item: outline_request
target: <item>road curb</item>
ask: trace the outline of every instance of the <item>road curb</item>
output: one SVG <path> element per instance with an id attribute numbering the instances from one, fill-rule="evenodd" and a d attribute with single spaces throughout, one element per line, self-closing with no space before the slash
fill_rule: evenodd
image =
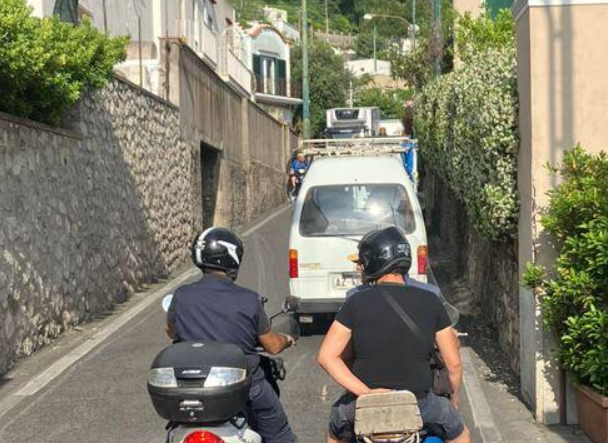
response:
<path id="1" fill-rule="evenodd" d="M 483 443 L 503 443 L 504 441 L 495 422 L 485 395 L 481 386 L 479 375 L 475 368 L 468 348 L 461 348 L 460 353 L 464 370 L 464 374 L 463 378 L 466 389 L 465 390 L 472 413 L 475 426 L 481 437 Z"/>

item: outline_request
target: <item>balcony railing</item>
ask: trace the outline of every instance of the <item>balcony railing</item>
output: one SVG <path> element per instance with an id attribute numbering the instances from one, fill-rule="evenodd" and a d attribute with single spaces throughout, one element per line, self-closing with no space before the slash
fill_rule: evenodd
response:
<path id="1" fill-rule="evenodd" d="M 202 22 L 183 19 L 175 21 L 174 35 L 185 39 L 186 43 L 196 52 L 216 65 L 219 63 L 219 39 L 217 33 Z"/>
<path id="2" fill-rule="evenodd" d="M 230 49 L 223 46 L 221 56 L 220 73 L 225 77 L 229 77 L 230 80 L 236 83 L 249 94 L 252 94 L 253 84 L 253 73 L 239 57 Z"/>
<path id="3" fill-rule="evenodd" d="M 278 79 L 260 76 L 256 76 L 255 80 L 256 92 L 271 95 L 295 98 L 301 98 L 301 88 L 299 83 L 283 79 Z"/>

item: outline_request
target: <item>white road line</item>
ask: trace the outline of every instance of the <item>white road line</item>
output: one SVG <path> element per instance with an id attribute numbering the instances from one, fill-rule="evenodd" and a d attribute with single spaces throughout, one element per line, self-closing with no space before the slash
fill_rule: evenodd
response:
<path id="1" fill-rule="evenodd" d="M 291 203 L 287 203 L 266 218 L 257 223 L 253 226 L 245 231 L 241 235 L 242 237 L 246 237 L 252 233 L 258 230 L 271 221 L 280 215 L 288 209 L 291 208 Z"/>
<path id="2" fill-rule="evenodd" d="M 8 398 L 9 404 L 11 399 L 18 402 L 22 397 L 32 396 L 38 392 L 71 366 L 94 349 L 119 329 L 124 326 L 135 317 L 154 303 L 158 303 L 159 299 L 189 279 L 197 275 L 198 269 L 190 269 L 179 276 L 166 285 L 149 295 L 143 300 L 125 312 L 121 314 L 97 332 L 97 333 L 84 343 L 78 346 L 61 358 Z M 4 414 L 15 405 L 5 409 L 0 405 L 0 414 Z"/>
<path id="3" fill-rule="evenodd" d="M 58 360 L 28 383 L 17 391 L 0 402 L 0 419 L 25 398 L 34 395 L 63 373 L 79 360 L 88 354 L 121 328 L 151 305 L 158 302 L 165 295 L 201 272 L 197 269 L 190 269 L 168 283 L 125 312 L 119 315 L 107 325 L 102 328 L 91 338 L 75 348 Z M 254 232 L 284 212 L 291 205 L 285 205 L 246 231 L 241 235 L 246 236 Z"/>
<path id="4" fill-rule="evenodd" d="M 501 443 L 504 441 L 496 425 L 486 398 L 479 381 L 479 376 L 475 368 L 468 348 L 461 348 L 460 352 L 464 370 L 464 383 L 466 387 L 465 391 L 471 408 L 474 421 L 484 443 Z"/>

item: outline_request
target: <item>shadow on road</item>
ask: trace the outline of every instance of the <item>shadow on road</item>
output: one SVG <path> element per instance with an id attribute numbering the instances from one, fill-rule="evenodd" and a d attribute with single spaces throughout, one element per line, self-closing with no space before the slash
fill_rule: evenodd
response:
<path id="1" fill-rule="evenodd" d="M 329 329 L 334 319 L 334 315 L 315 316 L 313 324 L 305 323 L 300 323 L 300 332 L 301 336 L 305 337 L 318 336 L 324 336 Z"/>
<path id="2" fill-rule="evenodd" d="M 438 252 L 432 257 L 431 264 L 438 284 L 447 300 L 460 311 L 460 320 L 457 327 L 461 332 L 468 333 L 468 337 L 462 340 L 462 344 L 471 348 L 485 362 L 485 367 L 478 369 L 483 380 L 495 385 L 500 391 L 507 392 L 521 400 L 520 385 L 519 377 L 511 369 L 509 359 L 506 353 L 500 348 L 496 329 L 484 318 L 459 269 L 457 261 L 438 245 L 434 245 L 433 250 Z"/>

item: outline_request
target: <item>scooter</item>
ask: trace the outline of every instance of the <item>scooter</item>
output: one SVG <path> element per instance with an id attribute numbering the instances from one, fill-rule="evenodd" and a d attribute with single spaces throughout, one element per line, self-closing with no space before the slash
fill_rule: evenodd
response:
<path id="1" fill-rule="evenodd" d="M 261 437 L 251 426 L 244 400 L 242 405 L 235 405 L 239 412 L 227 419 L 195 420 L 187 423 L 170 421 L 165 428 L 167 432 L 165 443 L 263 443 Z M 219 405 L 236 397 L 242 397 L 248 393 L 248 385 L 237 392 L 233 391 L 218 394 L 215 399 L 208 401 L 189 397 L 179 398 L 179 413 L 194 416 L 215 416 L 212 411 L 204 412 L 210 403 Z M 277 381 L 285 378 L 285 372 L 281 359 L 264 354 L 260 348 L 261 366 L 264 370 L 267 379 L 275 390 L 279 394 Z M 270 317 L 271 323 L 275 323 L 275 319 L 283 315 L 286 320 L 274 326 L 275 330 L 288 333 L 297 340 L 299 336 L 299 326 L 292 316 L 293 308 L 288 297 L 278 313 Z M 182 382 L 186 386 L 197 378 L 198 369 L 191 367 L 175 369 L 175 388 L 181 387 Z M 159 369 L 155 369 L 153 364 L 148 385 L 148 389 L 152 395 L 150 384 L 170 386 L 166 373 L 160 375 L 165 378 L 152 380 L 154 370 L 157 378 Z M 217 384 L 207 390 L 229 389 L 228 378 L 224 378 Z M 169 294 L 162 301 L 163 311 L 168 312 L 173 295 Z M 202 347 L 213 344 L 208 343 L 183 343 L 178 346 Z M 223 372 L 224 376 L 228 375 L 227 371 L 234 368 L 216 368 Z M 243 369 L 243 379 L 234 381 L 242 384 L 247 382 Z M 228 351 L 227 347 L 232 345 L 226 345 L 221 352 Z M 262 298 L 262 304 L 266 303 L 268 299 Z M 211 376 L 211 372 L 207 376 L 208 381 Z M 208 388 L 206 380 L 204 387 Z"/>
<path id="2" fill-rule="evenodd" d="M 299 168 L 294 171 L 295 178 L 296 178 L 295 182 L 295 186 L 292 192 L 293 197 L 296 198 L 298 197 L 299 193 L 303 183 L 305 175 L 306 175 L 307 169 L 303 168 Z"/>

